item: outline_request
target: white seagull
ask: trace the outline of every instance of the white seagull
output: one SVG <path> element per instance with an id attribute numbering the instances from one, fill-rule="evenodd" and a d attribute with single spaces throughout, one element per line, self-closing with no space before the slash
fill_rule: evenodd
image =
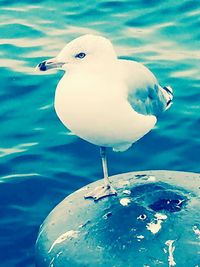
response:
<path id="1" fill-rule="evenodd" d="M 37 69 L 41 71 L 45 71 L 56 68 L 64 70 L 66 72 L 57 85 L 55 97 L 55 109 L 58 116 L 62 122 L 68 129 L 81 138 L 100 147 L 104 177 L 104 184 L 98 187 L 92 192 L 89 193 L 84 197 L 96 200 L 106 196 L 115 195 L 116 191 L 112 186 L 109 180 L 107 168 L 106 151 L 106 147 L 111 147 L 115 151 L 125 151 L 134 143 L 150 131 L 154 127 L 158 116 L 170 107 L 173 97 L 173 92 L 170 86 L 161 87 L 152 72 L 145 66 L 135 61 L 129 60 L 118 59 L 112 44 L 107 38 L 100 36 L 87 34 L 73 40 L 67 44 L 55 58 L 49 59 L 38 64 Z"/>

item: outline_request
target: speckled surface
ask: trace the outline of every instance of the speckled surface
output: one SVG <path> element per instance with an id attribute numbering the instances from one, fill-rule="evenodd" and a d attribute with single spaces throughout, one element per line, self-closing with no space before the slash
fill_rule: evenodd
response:
<path id="1" fill-rule="evenodd" d="M 41 227 L 36 246 L 36 258 L 38 267 L 50 266 L 51 267 L 78 266 L 82 267 L 105 266 L 125 267 L 166 266 L 197 266 L 200 262 L 200 226 L 199 222 L 200 214 L 200 199 L 199 195 L 200 187 L 200 174 L 178 172 L 162 171 L 148 171 L 146 172 L 136 172 L 118 175 L 111 177 L 111 181 L 118 192 L 117 196 L 108 197 L 95 202 L 89 199 L 84 199 L 84 195 L 90 190 L 100 184 L 102 180 L 98 181 L 80 189 L 63 200 L 49 215 Z"/>

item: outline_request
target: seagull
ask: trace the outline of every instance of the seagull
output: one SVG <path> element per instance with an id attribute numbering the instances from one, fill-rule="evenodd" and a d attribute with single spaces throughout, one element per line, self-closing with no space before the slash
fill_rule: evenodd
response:
<path id="1" fill-rule="evenodd" d="M 62 123 L 72 132 L 79 137 L 91 143 L 100 147 L 100 152 L 102 163 L 104 178 L 104 183 L 85 195 L 85 198 L 91 198 L 96 201 L 104 197 L 112 196 L 118 194 L 109 180 L 107 164 L 106 149 L 111 147 L 115 151 L 125 151 L 152 129 L 156 123 L 159 116 L 171 106 L 173 97 L 173 89 L 169 86 L 160 86 L 154 74 L 146 67 L 142 64 L 132 60 L 118 59 L 117 55 L 111 42 L 107 38 L 97 35 L 86 34 L 75 39 L 68 43 L 60 52 L 56 57 L 44 61 L 37 65 L 36 69 L 43 72 L 53 69 L 60 69 L 65 71 L 65 73 L 59 82 L 56 88 L 55 99 L 55 109 L 58 116 Z"/>

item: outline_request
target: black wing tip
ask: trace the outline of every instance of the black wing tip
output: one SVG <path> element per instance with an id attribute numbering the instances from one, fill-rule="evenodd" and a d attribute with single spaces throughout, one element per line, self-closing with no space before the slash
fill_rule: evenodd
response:
<path id="1" fill-rule="evenodd" d="M 171 97 L 172 100 L 173 98 L 173 90 L 171 86 L 164 86 L 163 88 Z"/>
<path id="2" fill-rule="evenodd" d="M 167 105 L 166 103 L 167 108 L 171 106 L 173 102 L 172 102 L 171 98 L 167 103 Z"/>
<path id="3" fill-rule="evenodd" d="M 165 91 L 168 95 L 168 99 L 166 105 L 166 110 L 170 108 L 173 103 L 172 101 L 173 99 L 173 90 L 170 86 L 166 86 L 162 88 L 164 89 L 162 90 L 166 90 Z"/>

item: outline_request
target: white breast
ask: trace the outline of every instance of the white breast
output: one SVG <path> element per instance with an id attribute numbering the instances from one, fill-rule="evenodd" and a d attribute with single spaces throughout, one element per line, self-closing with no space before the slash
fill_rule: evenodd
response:
<path id="1" fill-rule="evenodd" d="M 116 77 L 112 80 L 106 73 L 104 77 L 96 75 L 89 75 L 85 74 L 83 80 L 83 75 L 72 75 L 68 74 L 63 76 L 56 89 L 55 104 L 56 113 L 65 126 L 78 136 L 87 141 L 97 145 L 113 147 L 117 149 L 124 146 L 129 146 L 152 129 L 156 122 L 156 118 L 153 116 L 146 116 L 136 113 L 131 107 L 126 99 L 127 90 L 125 84 L 122 84 Z"/>

